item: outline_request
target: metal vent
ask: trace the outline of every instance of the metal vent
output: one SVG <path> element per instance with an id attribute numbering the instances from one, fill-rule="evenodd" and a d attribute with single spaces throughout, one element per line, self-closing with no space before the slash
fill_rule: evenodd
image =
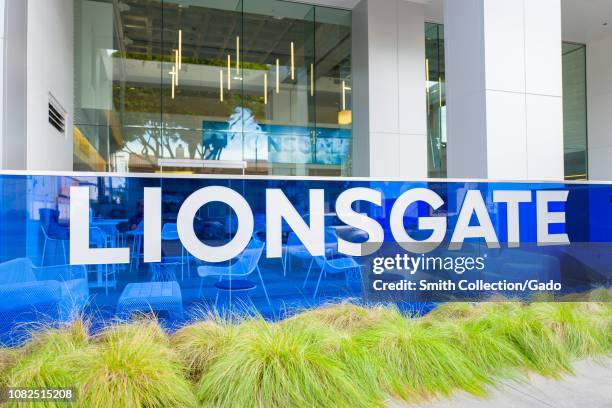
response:
<path id="1" fill-rule="evenodd" d="M 66 112 L 55 98 L 49 93 L 48 114 L 48 119 L 50 124 L 58 131 L 63 134 L 65 133 L 66 119 Z"/>

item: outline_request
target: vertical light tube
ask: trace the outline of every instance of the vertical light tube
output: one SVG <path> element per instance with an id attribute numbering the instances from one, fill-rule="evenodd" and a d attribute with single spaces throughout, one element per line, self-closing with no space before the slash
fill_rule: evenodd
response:
<path id="1" fill-rule="evenodd" d="M 280 90 L 280 66 L 279 59 L 276 59 L 276 74 L 275 78 L 276 84 L 276 93 L 279 94 Z"/>
<path id="2" fill-rule="evenodd" d="M 176 65 L 173 65 L 172 67 L 172 71 L 168 72 L 168 73 L 172 79 L 172 85 L 171 87 L 172 91 L 172 99 L 174 99 L 174 92 L 175 82 L 176 82 L 174 78 L 176 77 Z"/>
<path id="3" fill-rule="evenodd" d="M 346 90 L 345 81 L 342 81 L 342 110 L 345 111 L 346 109 Z"/>
<path id="4" fill-rule="evenodd" d="M 223 73 L 223 69 L 220 69 L 220 78 L 219 76 L 220 82 L 220 102 L 223 102 L 224 100 L 224 84 Z"/>
<path id="5" fill-rule="evenodd" d="M 181 70 L 182 68 L 182 31 L 183 30 L 179 29 L 178 34 L 178 70 Z"/>
<path id="6" fill-rule="evenodd" d="M 290 60 L 291 69 L 291 80 L 295 80 L 295 59 L 294 46 L 294 42 L 291 42 L 290 45 L 290 49 L 291 57 L 290 55 L 291 61 Z"/>
<path id="7" fill-rule="evenodd" d="M 229 53 L 227 56 L 227 89 L 230 90 L 231 90 L 231 56 Z"/>
<path id="8" fill-rule="evenodd" d="M 177 49 L 175 49 L 175 68 L 176 66 L 175 73 L 175 83 L 178 88 L 179 82 L 178 84 L 179 78 L 179 50 Z"/>
<path id="9" fill-rule="evenodd" d="M 173 66 L 172 71 L 168 72 L 171 77 L 171 98 L 174 99 L 175 99 L 175 66 Z"/>
<path id="10" fill-rule="evenodd" d="M 240 73 L 240 39 L 238 35 L 236 38 L 236 73 L 239 77 Z"/>
<path id="11" fill-rule="evenodd" d="M 310 66 L 310 96 L 314 96 L 314 64 L 311 63 Z"/>
<path id="12" fill-rule="evenodd" d="M 264 104 L 268 105 L 267 104 L 268 100 L 267 97 L 268 79 L 268 74 L 266 73 L 264 73 Z"/>
<path id="13" fill-rule="evenodd" d="M 438 80 L 438 86 L 439 102 L 439 106 L 441 107 L 443 106 L 442 101 L 442 86 L 441 77 L 439 77 Z"/>

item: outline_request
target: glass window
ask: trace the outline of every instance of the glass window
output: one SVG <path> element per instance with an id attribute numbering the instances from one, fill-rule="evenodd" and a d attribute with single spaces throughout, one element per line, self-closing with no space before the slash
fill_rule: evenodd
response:
<path id="1" fill-rule="evenodd" d="M 249 174 L 314 175 L 350 175 L 351 133 L 351 11 L 273 0 L 245 0 L 228 2 L 212 0 L 125 0 L 119 3 L 108 0 L 77 0 L 75 4 L 75 170 L 148 171 L 199 171 L 236 172 L 228 168 L 244 162 Z M 216 160 L 213 170 L 202 169 L 201 160 Z"/>
<path id="2" fill-rule="evenodd" d="M 583 180 L 588 178 L 587 153 L 587 119 L 586 88 L 586 46 L 582 44 L 563 43 L 563 103 L 564 137 L 564 154 L 565 178 L 571 180 Z"/>
<path id="3" fill-rule="evenodd" d="M 75 2 L 75 121 L 74 170 L 97 170 L 102 167 L 109 171 L 119 171 L 129 169 L 133 171 L 150 171 L 156 168 L 156 157 L 162 154 L 164 146 L 161 136 L 161 92 L 160 81 L 162 53 L 162 3 L 157 0 L 126 1 L 122 2 L 81 0 Z"/>
<path id="4" fill-rule="evenodd" d="M 447 177 L 446 164 L 446 107 L 445 84 L 444 41 L 444 32 L 443 25 L 431 23 L 426 23 L 425 29 L 426 49 L 426 91 L 428 142 L 427 150 L 428 156 L 428 177 L 433 178 L 443 178 Z"/>

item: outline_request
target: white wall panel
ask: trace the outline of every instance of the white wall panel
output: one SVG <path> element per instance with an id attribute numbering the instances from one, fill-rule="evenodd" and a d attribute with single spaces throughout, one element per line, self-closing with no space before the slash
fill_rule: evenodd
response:
<path id="1" fill-rule="evenodd" d="M 525 49 L 526 93 L 555 96 L 562 96 L 562 69 L 551 69 L 551 67 L 562 67 L 561 18 L 561 6 L 559 0 L 541 0 L 533 1 L 525 0 Z"/>
<path id="2" fill-rule="evenodd" d="M 532 180 L 559 180 L 559 175 L 564 173 L 564 159 L 563 126 L 562 121 L 548 120 L 552 117 L 558 117 L 563 115 L 563 106 L 561 97 L 536 95 L 527 94 L 526 99 L 526 112 L 527 134 L 528 152 L 527 156 L 528 162 L 528 178 Z"/>
<path id="3" fill-rule="evenodd" d="M 498 180 L 527 179 L 527 143 L 525 109 L 525 95 L 519 93 L 492 91 L 487 91 L 487 120 L 487 156 L 488 178 Z M 478 160 L 478 156 L 474 156 L 473 160 Z"/>
<path id="4" fill-rule="evenodd" d="M 399 144 L 398 154 L 399 170 L 399 177 L 407 177 L 415 179 L 424 179 L 428 177 L 428 173 L 427 140 L 427 136 L 422 134 L 415 135 L 413 134 L 399 134 L 398 140 Z"/>
<path id="5" fill-rule="evenodd" d="M 599 147 L 593 149 L 589 148 L 589 154 L 588 158 L 589 162 L 589 179 L 597 181 L 612 181 L 612 167 L 611 163 L 612 153 L 612 147 Z"/>
<path id="6" fill-rule="evenodd" d="M 390 177 L 398 177 L 399 175 L 399 134 L 394 132 L 390 133 L 370 132 L 370 168 L 371 176 Z"/>
<path id="7" fill-rule="evenodd" d="M 427 130 L 426 117 L 425 62 L 424 6 L 404 1 L 399 1 L 398 6 L 398 69 L 399 101 L 399 132 L 403 134 L 414 134 L 425 135 Z"/>
<path id="8" fill-rule="evenodd" d="M 525 92 L 525 49 L 524 26 L 524 13 L 523 0 L 484 0 L 483 7 L 483 18 L 475 14 L 472 19 L 484 18 L 484 32 L 486 89 L 499 90 L 513 92 Z"/>
<path id="9" fill-rule="evenodd" d="M 370 132 L 399 132 L 399 115 L 398 96 L 399 92 L 398 75 L 398 46 L 397 42 L 398 28 L 396 0 L 387 0 L 385 5 L 379 0 L 368 0 L 368 23 L 369 77 L 370 115 Z"/>

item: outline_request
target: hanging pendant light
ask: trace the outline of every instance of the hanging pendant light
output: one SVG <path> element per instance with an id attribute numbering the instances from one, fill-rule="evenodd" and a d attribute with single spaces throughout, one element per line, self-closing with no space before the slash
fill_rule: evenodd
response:
<path id="1" fill-rule="evenodd" d="M 173 65 L 172 69 L 169 73 L 169 74 L 171 77 L 171 98 L 174 99 L 175 99 L 175 82 L 176 72 L 175 68 L 177 68 Z"/>
<path id="2" fill-rule="evenodd" d="M 276 74 L 275 78 L 276 84 L 276 93 L 279 94 L 280 90 L 280 65 L 278 57 L 276 60 Z"/>
<path id="3" fill-rule="evenodd" d="M 238 35 L 236 38 L 236 75 L 239 76 L 240 74 L 240 38 Z"/>
<path id="4" fill-rule="evenodd" d="M 313 97 L 314 95 L 314 64 L 311 63 L 310 66 L 310 96 Z"/>
<path id="5" fill-rule="evenodd" d="M 220 69 L 219 74 L 219 87 L 220 93 L 219 98 L 220 96 L 220 102 L 223 102 L 224 100 L 224 86 L 223 69 Z"/>
<path id="6" fill-rule="evenodd" d="M 230 90 L 231 90 L 231 56 L 229 53 L 227 56 L 227 89 Z"/>
<path id="7" fill-rule="evenodd" d="M 181 70 L 182 68 L 182 31 L 180 28 L 178 31 L 178 55 L 177 62 L 178 70 Z"/>
<path id="8" fill-rule="evenodd" d="M 268 80 L 268 74 L 266 73 L 264 73 L 264 104 L 266 104 L 267 106 L 268 100 L 267 96 Z"/>
<path id="9" fill-rule="evenodd" d="M 179 57 L 179 53 L 178 49 L 175 49 L 175 68 L 174 68 L 176 73 L 174 77 L 175 81 L 175 85 L 178 87 L 179 83 L 179 73 L 180 67 L 179 69 L 180 64 L 179 63 L 180 59 Z"/>
<path id="10" fill-rule="evenodd" d="M 352 111 L 346 109 L 346 91 L 352 89 L 346 86 L 346 81 L 342 81 L 342 110 L 338 112 L 338 124 L 344 126 L 352 124 Z"/>
<path id="11" fill-rule="evenodd" d="M 290 66 L 291 80 L 295 80 L 295 57 L 294 46 L 294 42 L 291 42 L 290 45 Z"/>

